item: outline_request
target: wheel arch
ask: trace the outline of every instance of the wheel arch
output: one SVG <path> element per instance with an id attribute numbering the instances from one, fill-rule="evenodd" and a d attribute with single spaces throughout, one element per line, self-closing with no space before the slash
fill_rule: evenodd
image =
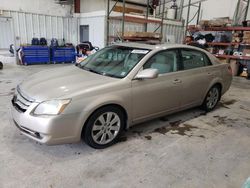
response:
<path id="1" fill-rule="evenodd" d="M 212 80 L 210 83 L 209 87 L 207 89 L 204 98 L 206 96 L 208 92 L 213 86 L 218 85 L 220 88 L 222 92 L 223 88 L 223 81 L 222 80 L 217 78 L 217 79 Z"/>
<path id="2" fill-rule="evenodd" d="M 223 87 L 222 83 L 218 82 L 214 83 L 210 88 L 210 89 L 215 86 L 218 86 L 220 89 L 220 93 L 222 91 Z"/>
<path id="3" fill-rule="evenodd" d="M 81 132 L 81 136 L 82 136 L 85 130 L 86 125 L 92 115 L 98 110 L 105 107 L 112 106 L 120 109 L 123 113 L 126 121 L 125 124 L 124 130 L 128 128 L 129 127 L 128 124 L 128 114 L 126 109 L 121 104 L 115 103 L 114 102 L 112 103 L 104 104 L 99 106 L 95 108 L 89 113 L 87 118 L 82 127 Z"/>
<path id="4" fill-rule="evenodd" d="M 215 83 L 211 85 L 211 87 L 207 90 L 209 91 L 212 87 L 217 86 L 219 87 L 220 91 L 220 96 L 221 98 L 221 94 L 223 87 L 221 82 L 215 82 Z"/>
<path id="5" fill-rule="evenodd" d="M 219 97 L 219 101 L 221 99 L 223 86 L 220 82 L 218 82 L 214 84 L 211 88 L 215 86 L 218 86 L 220 90 Z"/>
<path id="6" fill-rule="evenodd" d="M 221 82 L 219 81 L 215 81 L 217 82 L 213 82 L 208 88 L 204 96 L 203 95 L 202 105 L 204 101 L 205 100 L 207 95 L 209 91 L 212 87 L 217 86 L 220 88 L 220 99 L 222 95 L 221 91 L 222 93 L 223 86 Z"/>

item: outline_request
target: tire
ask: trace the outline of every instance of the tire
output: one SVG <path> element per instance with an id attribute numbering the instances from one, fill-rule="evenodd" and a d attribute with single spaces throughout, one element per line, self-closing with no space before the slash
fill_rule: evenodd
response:
<path id="1" fill-rule="evenodd" d="M 0 60 L 0 70 L 3 69 L 3 64 Z"/>
<path id="2" fill-rule="evenodd" d="M 211 87 L 207 94 L 201 107 L 201 108 L 207 112 L 209 112 L 213 110 L 216 106 L 220 100 L 221 96 L 221 88 L 217 85 L 213 85 L 215 86 Z"/>
<path id="3" fill-rule="evenodd" d="M 82 136 L 86 144 L 96 149 L 102 149 L 110 146 L 116 143 L 121 133 L 124 129 L 125 123 L 125 116 L 121 109 L 117 107 L 113 106 L 108 106 L 101 108 L 94 112 L 90 117 L 85 125 Z"/>

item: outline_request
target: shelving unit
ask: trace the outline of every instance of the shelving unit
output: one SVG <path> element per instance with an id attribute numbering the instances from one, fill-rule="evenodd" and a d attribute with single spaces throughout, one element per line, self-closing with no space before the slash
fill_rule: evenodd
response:
<path id="1" fill-rule="evenodd" d="M 212 27 L 200 28 L 192 26 L 190 26 L 188 27 L 188 31 L 190 31 L 192 33 L 199 31 L 217 32 L 224 31 L 228 32 L 239 31 L 243 33 L 245 31 L 250 31 L 250 27 Z M 250 47 L 250 45 L 249 43 L 239 42 L 209 42 L 205 43 L 211 48 L 214 48 L 212 49 L 213 53 L 215 49 L 215 52 L 217 47 L 217 50 L 222 49 L 230 48 L 230 47 L 238 50 Z M 250 71 L 250 56 L 246 55 L 242 56 L 236 56 L 232 55 L 215 53 L 214 56 L 220 59 L 222 59 L 226 60 L 226 62 L 230 63 L 231 60 L 233 60 L 241 64 L 242 66 L 247 68 L 248 72 Z"/>
<path id="2" fill-rule="evenodd" d="M 144 32 L 148 32 L 147 28 L 149 24 L 158 24 L 158 25 L 153 32 L 157 32 L 162 36 L 158 40 L 158 42 L 161 42 L 163 38 L 163 28 L 168 21 L 165 17 L 168 10 L 168 4 L 172 2 L 172 0 L 160 0 L 158 5 L 155 10 L 154 18 L 149 16 L 149 9 L 152 8 L 151 4 L 152 0 L 145 0 L 145 3 L 135 3 L 135 1 L 117 0 L 107 0 L 107 21 L 106 28 L 107 26 L 106 33 L 106 44 L 108 44 L 115 39 L 119 39 L 120 41 L 129 40 L 137 41 L 136 38 L 138 38 L 138 41 L 148 41 L 148 38 L 134 37 L 132 38 L 124 36 L 124 31 L 129 29 L 128 25 L 131 25 L 131 23 L 140 24 L 144 26 L 144 28 L 138 30 L 143 30 Z M 195 18 L 197 18 L 197 23 L 199 22 L 201 10 L 201 3 L 209 0 L 196 0 L 194 3 L 190 0 L 179 0 L 179 4 L 177 9 L 176 20 L 170 20 L 171 21 L 178 21 L 182 28 L 182 34 L 175 34 L 178 36 L 181 36 L 182 39 L 177 42 L 183 42 L 183 34 L 185 37 L 185 32 L 187 32 L 187 28 L 189 23 Z M 129 15 L 126 10 L 126 3 L 132 3 L 144 7 L 146 11 L 145 15 Z M 115 20 L 120 21 L 121 23 L 121 29 L 119 26 L 119 29 L 115 28 L 115 30 L 119 30 L 119 34 L 117 31 L 115 33 L 111 31 L 113 27 L 110 27 Z M 184 8 L 187 8 L 188 13 L 187 17 L 186 24 L 182 17 Z M 197 8 L 197 12 L 195 14 L 193 18 L 190 18 L 191 7 Z M 116 11 L 116 5 L 120 4 L 119 10 L 120 14 L 113 15 L 114 11 Z M 151 39 L 155 41 L 155 38 Z"/>
<path id="3" fill-rule="evenodd" d="M 194 2 L 193 2 L 190 0 L 188 0 L 188 4 L 187 5 L 182 7 L 182 9 L 186 7 L 187 7 L 187 12 L 185 32 L 185 36 L 187 36 L 189 22 L 190 23 L 196 16 L 197 14 L 196 23 L 198 24 L 200 18 L 201 8 L 201 3 L 205 1 L 208 1 L 206 0 L 201 0 Z M 191 7 L 195 7 L 198 8 L 196 12 L 194 17 L 190 19 L 190 15 Z"/>
<path id="4" fill-rule="evenodd" d="M 208 42 L 207 44 L 210 46 L 235 46 L 240 44 L 241 43 L 233 42 L 229 43 L 217 42 Z"/>
<path id="5" fill-rule="evenodd" d="M 246 43 L 234 42 L 227 42 L 229 43 L 221 42 L 207 42 L 206 44 L 210 46 L 235 46 L 239 45 L 246 46 L 250 46 L 250 44 Z"/>
<path id="6" fill-rule="evenodd" d="M 136 3 L 135 5 L 143 7 L 142 8 L 143 13 L 133 13 L 133 11 L 129 12 L 131 8 L 127 4 L 135 3 L 135 1 L 123 0 L 107 0 L 106 35 L 106 43 L 107 45 L 117 40 L 122 41 L 143 41 L 150 44 L 152 40 L 154 44 L 155 43 L 160 43 L 166 39 L 166 34 L 168 34 L 175 37 L 176 42 L 180 43 L 183 41 L 184 33 L 184 23 L 181 16 L 183 7 L 184 0 L 181 0 L 180 6 L 179 6 L 175 20 L 167 19 L 166 17 L 169 3 L 172 3 L 172 0 L 160 0 L 152 15 L 150 15 L 150 9 L 153 9 L 151 0 L 145 0 L 145 3 Z M 137 32 L 139 36 L 133 37 L 128 37 L 126 32 Z M 156 34 L 152 38 L 142 34 L 145 32 L 151 34 Z M 142 35 L 140 37 L 140 31 Z M 136 9 L 134 6 L 133 9 Z"/>
<path id="7" fill-rule="evenodd" d="M 188 29 L 190 32 L 205 31 L 250 31 L 250 27 L 208 27 L 204 29 L 192 26 L 189 26 Z"/>
<path id="8" fill-rule="evenodd" d="M 206 29 L 190 26 L 188 28 L 189 33 L 190 32 L 207 31 L 215 32 L 220 31 L 250 31 L 250 27 L 210 27 L 204 28 Z M 250 46 L 250 44 L 237 42 L 227 42 L 229 43 L 223 42 L 208 42 L 207 45 L 210 46 L 226 46 L 224 47 L 231 46 L 237 46 L 239 45 Z M 225 57 L 230 58 L 234 58 L 231 56 L 222 56 L 220 55 L 221 58 Z"/>
<path id="9" fill-rule="evenodd" d="M 141 23 L 156 23 L 161 24 L 162 22 L 162 21 L 154 19 L 149 19 L 141 18 L 133 16 L 130 16 L 126 15 L 125 17 L 124 15 L 124 19 L 122 16 L 113 16 L 109 17 L 109 19 L 114 20 L 124 20 L 126 22 Z"/>
<path id="10" fill-rule="evenodd" d="M 215 54 L 216 57 L 219 58 L 226 59 L 241 60 L 250 60 L 250 56 L 240 56 L 226 55 Z"/>
<path id="11" fill-rule="evenodd" d="M 163 18 L 164 14 L 162 14 L 162 18 L 149 18 L 149 9 L 150 5 L 149 4 L 149 0 L 146 0 L 147 4 L 145 6 L 147 11 L 145 16 L 135 15 L 131 15 L 127 13 L 125 13 L 126 7 L 126 0 L 117 0 L 112 2 L 115 2 L 111 9 L 110 8 L 110 4 L 111 0 L 108 0 L 107 11 L 107 39 L 106 37 L 107 44 L 109 43 L 110 39 L 114 39 L 118 38 L 122 41 L 126 40 L 133 41 L 145 41 L 152 40 L 160 42 L 162 40 L 162 36 L 163 28 L 162 30 L 163 24 Z M 125 28 L 125 22 L 127 23 L 131 23 L 144 24 L 144 31 L 147 32 L 147 25 L 151 23 L 159 25 L 157 29 L 154 31 L 155 33 L 159 30 L 161 31 L 158 34 L 161 36 L 157 39 L 158 38 L 138 37 L 130 37 L 124 36 Z M 119 36 L 110 35 L 110 23 L 112 20 L 116 20 L 121 21 L 122 26 L 120 34 Z M 119 14 L 123 14 L 121 16 L 117 15 L 118 16 L 110 16 L 118 2 L 122 3 L 122 12 Z M 163 0 L 164 5 L 166 3 L 165 0 Z M 164 11 L 165 5 L 164 7 L 163 5 L 163 13 Z"/>

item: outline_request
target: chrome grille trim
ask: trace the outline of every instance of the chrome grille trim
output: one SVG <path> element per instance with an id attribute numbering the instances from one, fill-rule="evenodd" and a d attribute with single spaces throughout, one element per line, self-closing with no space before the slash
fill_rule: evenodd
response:
<path id="1" fill-rule="evenodd" d="M 22 97 L 19 93 L 18 93 L 16 97 L 16 104 L 18 102 L 27 107 L 29 107 L 31 103 L 31 102 Z"/>
<path id="2" fill-rule="evenodd" d="M 35 101 L 34 99 L 30 97 L 25 94 L 20 90 L 20 86 L 18 84 L 17 88 L 17 92 L 24 98 L 25 98 L 25 100 L 29 101 L 31 103 Z"/>
<path id="3" fill-rule="evenodd" d="M 15 104 L 19 106 L 21 108 L 27 110 L 27 109 L 29 106 L 24 105 L 18 101 L 16 101 Z"/>
<path id="4" fill-rule="evenodd" d="M 12 100 L 12 103 L 13 105 L 18 111 L 25 112 L 28 108 L 35 100 L 22 93 L 19 86 L 17 86 L 17 91 Z"/>

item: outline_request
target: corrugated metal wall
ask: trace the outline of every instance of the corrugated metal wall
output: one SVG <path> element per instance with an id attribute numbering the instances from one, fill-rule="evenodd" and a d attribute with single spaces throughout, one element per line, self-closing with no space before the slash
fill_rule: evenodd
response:
<path id="1" fill-rule="evenodd" d="M 167 43 L 169 39 L 173 39 L 173 41 L 169 40 L 172 42 L 181 44 L 183 43 L 184 35 L 184 27 L 180 25 L 174 24 L 168 23 L 170 24 L 165 24 L 163 28 L 163 38 Z"/>
<path id="2" fill-rule="evenodd" d="M 53 37 L 59 39 L 59 44 L 64 38 L 66 43 L 73 43 L 75 46 L 79 41 L 79 26 L 86 24 L 90 25 L 90 40 L 96 45 L 102 47 L 104 46 L 105 36 L 105 26 L 104 22 L 105 20 L 105 16 L 100 17 L 96 18 L 95 15 L 91 20 L 90 17 L 86 18 L 82 18 L 66 17 L 46 15 L 13 11 L 4 11 L 3 18 L 4 22 L 1 22 L 0 27 L 0 48 L 9 48 L 9 45 L 13 43 L 18 47 L 22 44 L 30 44 L 33 37 L 39 38 L 44 37 L 48 40 L 48 45 Z M 182 43 L 184 30 L 182 24 L 168 21 L 164 24 L 163 33 L 163 42 L 166 42 L 169 37 L 174 39 L 173 41 L 177 43 Z M 117 33 L 121 32 L 122 25 L 120 20 L 110 20 L 110 36 L 117 36 Z M 125 25 L 125 31 L 144 31 L 144 24 L 140 24 L 136 23 L 126 22 Z M 148 23 L 148 31 L 154 32 L 159 26 L 159 24 Z M 92 19 L 96 19 L 100 20 L 100 24 L 96 24 L 97 20 Z M 160 29 L 156 32 L 160 32 Z"/>
<path id="3" fill-rule="evenodd" d="M 170 37 L 174 38 L 174 43 L 182 43 L 184 34 L 184 28 L 181 22 L 172 22 L 174 21 L 168 23 L 164 23 L 163 30 L 163 42 L 167 42 L 169 38 Z M 110 21 L 109 30 L 109 35 L 115 37 L 122 31 L 122 21 L 118 20 L 111 19 Z M 125 32 L 129 31 L 142 32 L 144 31 L 145 25 L 143 24 L 127 22 L 125 22 L 125 26 L 124 30 Z M 160 29 L 159 24 L 152 23 L 148 23 L 148 32 L 153 32 L 157 29 L 156 33 L 160 33 Z"/>
<path id="4" fill-rule="evenodd" d="M 11 25 L 13 36 L 16 46 L 20 46 L 22 44 L 30 44 L 33 37 L 39 38 L 44 37 L 49 41 L 53 38 L 57 38 L 60 42 L 64 39 L 66 43 L 70 43 L 77 44 L 78 40 L 78 32 L 79 24 L 77 18 L 67 17 L 55 16 L 38 14 L 21 12 L 13 11 L 4 11 L 4 16 L 11 19 Z M 9 31 L 4 31 L 5 33 Z M 0 43 L 2 43 L 1 39 Z"/>
<path id="5" fill-rule="evenodd" d="M 12 31 L 11 26 L 11 18 L 1 18 L 0 16 L 0 49 L 8 49 L 11 43 L 12 44 L 14 41 L 14 36 L 12 32 L 10 31 Z"/>

